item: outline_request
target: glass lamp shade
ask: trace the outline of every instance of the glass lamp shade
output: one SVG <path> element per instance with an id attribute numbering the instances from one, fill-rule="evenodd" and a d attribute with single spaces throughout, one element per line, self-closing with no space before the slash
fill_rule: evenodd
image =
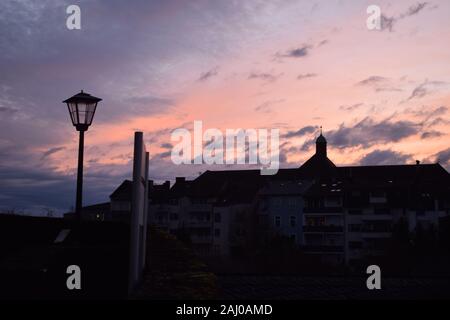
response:
<path id="1" fill-rule="evenodd" d="M 102 99 L 93 96 L 82 91 L 81 92 L 62 102 L 67 104 L 72 123 L 76 127 L 78 131 L 86 131 L 91 124 L 93 119 L 98 102 L 102 100 Z"/>

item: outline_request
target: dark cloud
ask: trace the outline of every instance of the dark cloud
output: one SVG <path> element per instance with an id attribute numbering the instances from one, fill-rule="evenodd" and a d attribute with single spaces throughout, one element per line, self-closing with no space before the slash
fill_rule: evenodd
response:
<path id="1" fill-rule="evenodd" d="M 304 57 L 308 55 L 308 50 L 311 48 L 308 46 L 304 46 L 302 47 L 296 48 L 288 51 L 284 54 L 281 56 L 288 57 L 293 57 L 295 58 Z"/>
<path id="2" fill-rule="evenodd" d="M 378 92 L 399 92 L 403 91 L 402 89 L 395 87 L 385 86 L 381 86 L 383 87 L 379 87 L 375 88 L 375 91 Z"/>
<path id="3" fill-rule="evenodd" d="M 119 154 L 112 157 L 111 156 L 111 160 L 126 160 L 131 161 L 132 159 L 132 154 L 130 153 L 126 153 L 122 154 Z M 97 162 L 96 160 L 95 162 Z"/>
<path id="4" fill-rule="evenodd" d="M 248 77 L 248 79 L 258 79 L 263 80 L 267 82 L 273 82 L 283 75 L 282 73 L 277 75 L 272 73 L 260 73 L 252 72 Z"/>
<path id="5" fill-rule="evenodd" d="M 428 123 L 428 126 L 431 127 L 439 125 L 450 125 L 450 120 L 442 117 L 438 117 L 432 120 Z"/>
<path id="6" fill-rule="evenodd" d="M 300 46 L 289 49 L 285 51 L 281 52 L 280 51 L 275 53 L 274 58 L 276 60 L 280 60 L 284 58 L 292 58 L 296 59 L 300 58 L 304 58 L 310 55 L 311 51 L 314 47 L 318 48 L 330 42 L 328 41 L 330 40 L 325 39 L 315 44 L 304 44 Z"/>
<path id="7" fill-rule="evenodd" d="M 296 131 L 290 131 L 285 134 L 282 135 L 283 138 L 290 138 L 297 137 L 301 137 L 307 134 L 310 134 L 316 131 L 318 127 L 316 126 L 306 126 Z"/>
<path id="8" fill-rule="evenodd" d="M 446 170 L 450 172 L 450 148 L 449 148 L 442 150 L 424 160 L 427 162 L 434 163 L 438 163 L 442 165 Z"/>
<path id="9" fill-rule="evenodd" d="M 440 163 L 448 167 L 449 165 L 450 167 L 450 148 L 438 152 L 435 156 L 435 161 Z"/>
<path id="10" fill-rule="evenodd" d="M 357 109 L 363 106 L 365 104 L 361 103 L 355 103 L 357 104 L 347 105 L 343 105 L 339 106 L 340 111 L 341 110 L 348 111 L 352 111 Z"/>
<path id="11" fill-rule="evenodd" d="M 449 109 L 447 106 L 441 106 L 431 110 L 432 111 L 428 113 L 428 117 L 433 117 L 441 115 L 446 114 Z"/>
<path id="12" fill-rule="evenodd" d="M 411 159 L 411 155 L 393 151 L 391 150 L 379 150 L 377 149 L 367 154 L 360 159 L 360 165 L 387 165 L 404 164 Z"/>
<path id="13" fill-rule="evenodd" d="M 198 79 L 196 80 L 202 82 L 207 80 L 210 79 L 210 78 L 218 75 L 218 67 L 216 67 L 206 72 L 202 73 Z"/>
<path id="14" fill-rule="evenodd" d="M 433 92 L 437 87 L 442 86 L 447 84 L 446 82 L 440 81 L 430 81 L 426 80 L 426 81 L 422 83 L 415 88 L 413 90 L 411 94 L 407 99 L 407 101 L 408 101 L 412 99 L 418 99 L 423 97 Z"/>
<path id="15" fill-rule="evenodd" d="M 283 102 L 285 101 L 284 99 L 281 99 L 277 100 L 270 100 L 263 103 L 257 106 L 254 110 L 257 112 L 266 113 L 270 113 L 273 111 L 272 108 L 273 106 Z"/>
<path id="16" fill-rule="evenodd" d="M 420 132 L 420 125 L 409 121 L 391 121 L 389 118 L 378 122 L 367 116 L 366 118 L 352 126 L 346 126 L 345 124 L 341 124 L 338 129 L 325 132 L 324 134 L 328 141 L 329 145 L 338 148 L 361 147 L 366 148 L 379 143 L 386 143 L 397 142 L 408 137 L 415 135 Z M 309 149 L 314 143 L 315 139 L 309 139 L 302 147 L 303 151 Z"/>
<path id="17" fill-rule="evenodd" d="M 2 115 L 9 114 L 13 114 L 17 112 L 18 110 L 14 108 L 8 107 L 0 106 L 0 114 L 4 114 Z"/>
<path id="18" fill-rule="evenodd" d="M 170 150 L 166 151 L 165 151 L 156 155 L 156 157 L 160 158 L 161 159 L 169 158 L 171 155 L 172 151 Z"/>
<path id="19" fill-rule="evenodd" d="M 371 76 L 367 78 L 356 83 L 357 86 L 364 86 L 373 88 L 376 92 L 399 92 L 404 91 L 401 89 L 396 87 L 391 79 L 386 77 L 380 76 L 374 75 L 376 76 Z"/>
<path id="20" fill-rule="evenodd" d="M 418 13 L 423 9 L 424 9 L 427 4 L 428 6 L 428 3 L 427 2 L 423 2 L 421 3 L 417 3 L 417 4 L 412 6 L 408 8 L 408 10 L 404 15 L 403 13 L 402 17 L 406 17 L 414 15 Z"/>
<path id="21" fill-rule="evenodd" d="M 53 154 L 57 152 L 65 149 L 65 147 L 54 147 L 44 152 L 41 158 L 41 160 L 42 160 Z"/>
<path id="22" fill-rule="evenodd" d="M 297 76 L 297 80 L 301 80 L 315 77 L 318 75 L 314 73 L 307 73 L 305 74 L 301 74 Z"/>
<path id="23" fill-rule="evenodd" d="M 421 139 L 426 139 L 440 137 L 444 135 L 444 134 L 438 131 L 434 131 L 434 130 L 432 131 L 427 131 L 422 133 L 421 135 Z"/>
<path id="24" fill-rule="evenodd" d="M 310 45 L 302 45 L 302 46 L 287 50 L 288 51 L 283 52 L 279 52 L 275 53 L 275 59 L 292 58 L 303 58 L 309 55 L 312 48 L 312 46 Z"/>
<path id="25" fill-rule="evenodd" d="M 66 212 L 75 204 L 75 197 L 76 174 L 63 174 L 58 172 L 54 169 L 41 167 L 37 168 L 30 167 L 8 166 L 0 165 L 0 211 L 12 210 L 21 211 L 29 214 L 34 213 L 40 214 L 44 208 L 49 208 L 59 214 Z M 131 170 L 125 170 L 123 174 L 114 173 L 117 166 L 103 167 L 103 171 L 93 168 L 86 168 L 84 180 L 84 196 L 83 200 L 84 204 L 90 204 L 107 201 L 110 193 L 126 178 L 131 178 Z"/>
<path id="26" fill-rule="evenodd" d="M 430 4 L 427 2 L 420 2 L 416 4 L 411 6 L 404 12 L 396 16 L 390 16 L 390 17 L 383 14 L 382 15 L 381 20 L 381 24 L 382 30 L 389 30 L 389 32 L 392 32 L 395 24 L 399 21 L 406 18 L 416 15 L 420 12 L 427 6 Z"/>
<path id="27" fill-rule="evenodd" d="M 173 147 L 172 143 L 162 143 L 160 146 L 161 148 L 166 149 L 172 149 Z"/>
<path id="28" fill-rule="evenodd" d="M 444 106 L 437 107 L 435 108 L 431 108 L 427 106 L 424 106 L 419 109 L 407 109 L 406 112 L 411 113 L 414 115 L 418 117 L 423 117 L 427 119 L 433 118 L 447 113 L 448 109 L 448 107 Z"/>
<path id="29" fill-rule="evenodd" d="M 450 121 L 443 118 L 442 116 L 446 115 L 449 109 L 445 106 L 441 106 L 433 108 L 427 106 L 423 106 L 417 109 L 406 109 L 405 112 L 406 114 L 410 114 L 421 119 L 421 123 L 428 128 L 442 124 L 449 124 Z"/>
<path id="30" fill-rule="evenodd" d="M 383 83 L 389 80 L 390 79 L 385 77 L 379 76 L 371 76 L 359 82 L 355 85 L 364 86 L 369 86 L 378 85 L 381 83 Z"/>

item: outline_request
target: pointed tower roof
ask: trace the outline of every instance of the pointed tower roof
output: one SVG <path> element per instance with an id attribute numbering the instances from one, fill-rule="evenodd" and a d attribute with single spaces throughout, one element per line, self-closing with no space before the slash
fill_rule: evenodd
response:
<path id="1" fill-rule="evenodd" d="M 334 163 L 327 157 L 327 142 L 325 138 L 322 133 L 322 127 L 320 127 L 320 134 L 316 140 L 316 153 L 303 164 L 300 168 L 301 171 L 304 175 L 320 177 L 324 177 L 333 175 L 335 173 L 336 167 Z"/>

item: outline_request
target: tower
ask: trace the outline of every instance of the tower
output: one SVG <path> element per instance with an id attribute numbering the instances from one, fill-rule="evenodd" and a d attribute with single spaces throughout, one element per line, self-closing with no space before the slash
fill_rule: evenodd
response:
<path id="1" fill-rule="evenodd" d="M 322 127 L 320 127 L 320 134 L 318 138 L 316 140 L 316 155 L 322 157 L 327 157 L 327 142 L 325 138 L 322 134 Z"/>

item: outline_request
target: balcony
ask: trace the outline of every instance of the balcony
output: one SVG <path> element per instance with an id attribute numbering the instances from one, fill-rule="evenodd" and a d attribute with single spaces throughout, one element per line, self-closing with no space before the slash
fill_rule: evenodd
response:
<path id="1" fill-rule="evenodd" d="M 343 227 L 341 226 L 328 226 L 324 225 L 326 226 L 303 226 L 303 231 L 306 232 L 333 232 L 342 233 L 343 231 Z"/>

